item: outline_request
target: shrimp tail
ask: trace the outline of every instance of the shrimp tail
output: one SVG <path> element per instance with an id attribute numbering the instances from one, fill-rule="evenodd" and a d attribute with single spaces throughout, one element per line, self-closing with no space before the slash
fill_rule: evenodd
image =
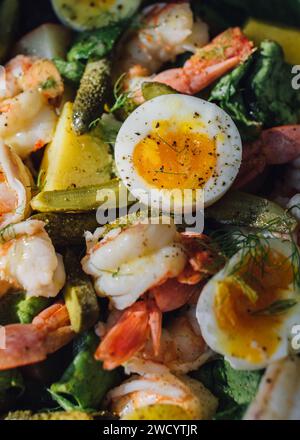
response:
<path id="1" fill-rule="evenodd" d="M 132 306 L 125 310 L 118 322 L 110 329 L 100 344 L 95 354 L 95 359 L 103 362 L 103 367 L 108 370 L 111 370 L 121 365 L 131 358 L 135 353 L 143 348 L 149 336 L 149 314 L 147 305 L 145 301 L 138 301 Z"/>
<path id="2" fill-rule="evenodd" d="M 150 301 L 148 305 L 149 313 L 149 324 L 151 335 L 154 353 L 155 356 L 158 356 L 160 352 L 161 343 L 162 329 L 162 312 L 157 305 L 155 301 Z"/>

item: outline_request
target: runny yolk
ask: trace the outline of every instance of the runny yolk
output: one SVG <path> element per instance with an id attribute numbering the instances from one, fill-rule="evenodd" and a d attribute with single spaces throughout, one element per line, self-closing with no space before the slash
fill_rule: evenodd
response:
<path id="1" fill-rule="evenodd" d="M 133 162 L 135 169 L 144 180 L 153 187 L 164 189 L 199 189 L 204 187 L 207 182 L 214 174 L 217 162 L 216 143 L 214 139 L 209 138 L 206 134 L 200 133 L 195 130 L 195 125 L 187 122 L 181 123 L 163 120 L 164 121 L 154 121 L 151 133 L 144 139 L 136 145 L 133 155 Z"/>
<path id="2" fill-rule="evenodd" d="M 251 271 L 246 263 L 237 276 L 258 294 L 256 301 L 251 300 L 239 282 L 235 282 L 233 276 L 219 283 L 214 305 L 215 314 L 218 325 L 222 332 L 221 342 L 227 353 L 231 356 L 246 360 L 254 364 L 262 362 L 265 358 L 271 356 L 277 349 L 281 341 L 280 336 L 280 329 L 288 311 L 282 314 L 269 314 L 265 312 L 275 302 L 286 298 L 286 291 L 293 281 L 293 268 L 284 255 L 274 252 L 268 257 L 268 261 L 260 264 L 251 264 Z"/>

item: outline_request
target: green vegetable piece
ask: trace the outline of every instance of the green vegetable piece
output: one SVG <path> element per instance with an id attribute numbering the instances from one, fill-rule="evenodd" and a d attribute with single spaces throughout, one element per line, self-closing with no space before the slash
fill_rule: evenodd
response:
<path id="1" fill-rule="evenodd" d="M 94 354 L 99 341 L 95 334 L 91 332 L 84 334 L 80 337 L 78 342 L 80 347 L 74 359 L 64 374 L 60 381 L 51 385 L 50 392 L 54 400 L 63 408 L 67 411 L 71 411 L 75 409 L 80 410 L 97 410 L 100 406 L 103 399 L 108 390 L 117 384 L 119 380 L 119 373 L 117 370 L 111 371 L 104 371 L 100 363 L 94 359 Z"/>
<path id="2" fill-rule="evenodd" d="M 64 289 L 64 295 L 65 301 L 69 314 L 72 328 L 76 333 L 80 333 L 86 331 L 94 325 L 99 317 L 99 308 L 95 291 L 89 277 L 82 271 L 80 263 L 75 255 L 71 251 L 67 251 L 64 260 L 66 269 L 68 276 L 66 285 Z"/>
<path id="3" fill-rule="evenodd" d="M 96 118 L 102 116 L 109 89 L 111 66 L 111 62 L 107 59 L 103 59 L 99 61 L 89 62 L 86 67 L 84 74 L 81 80 L 79 89 L 75 101 L 73 111 L 73 121 L 72 125 L 75 132 L 79 135 L 83 134 L 89 130 L 91 122 Z"/>
<path id="4" fill-rule="evenodd" d="M 230 408 L 224 411 L 220 412 L 218 412 L 214 418 L 214 420 L 242 420 L 245 413 L 247 409 L 248 405 L 235 405 Z"/>
<path id="5" fill-rule="evenodd" d="M 161 83 L 155 82 L 144 82 L 142 85 L 142 93 L 145 100 L 147 101 L 159 96 L 170 94 L 178 94 L 178 92 L 172 88 L 167 85 Z"/>
<path id="6" fill-rule="evenodd" d="M 2 411 L 6 410 L 14 404 L 17 400 L 23 393 L 25 389 L 25 387 L 21 373 L 17 370 L 12 370 L 0 371 L 0 410 Z"/>
<path id="7" fill-rule="evenodd" d="M 94 130 L 95 135 L 96 135 L 106 143 L 110 144 L 114 147 L 116 140 L 117 136 L 122 125 L 120 121 L 115 118 L 113 114 L 108 114 L 104 113 L 101 118 L 99 118 L 92 122 L 90 128 Z"/>
<path id="8" fill-rule="evenodd" d="M 99 29 L 85 32 L 80 34 L 76 41 L 68 53 L 67 58 L 68 62 L 84 62 L 90 60 L 90 59 L 97 60 L 102 58 L 109 54 L 109 53 L 113 48 L 122 31 L 124 30 L 126 22 L 113 24 L 104 28 Z"/>
<path id="9" fill-rule="evenodd" d="M 98 412 L 94 413 L 89 413 L 81 411 L 61 411 L 33 413 L 32 411 L 17 411 L 11 412 L 5 417 L 5 420 L 41 420 L 45 421 L 50 420 L 115 420 L 115 417 L 109 413 L 105 411 Z"/>
<path id="10" fill-rule="evenodd" d="M 229 193 L 220 201 L 205 211 L 206 218 L 211 219 L 222 225 L 228 225 L 261 229 L 265 229 L 274 232 L 278 232 L 287 233 L 294 230 L 297 226 L 297 222 L 295 218 L 275 203 L 263 198 L 253 195 L 237 191 L 233 191 Z"/>
<path id="11" fill-rule="evenodd" d="M 17 29 L 17 26 L 19 14 L 19 0 L 2 0 L 0 7 L 0 61 L 2 62 L 5 58 L 8 52 L 13 41 L 14 35 Z"/>
<path id="12" fill-rule="evenodd" d="M 249 404 L 253 400 L 256 395 L 260 382 L 262 375 L 262 371 L 241 371 L 233 369 L 229 364 L 230 363 L 224 362 L 224 369 L 227 381 L 227 384 L 224 390 L 236 403 L 240 405 L 244 405 Z"/>
<path id="13" fill-rule="evenodd" d="M 254 62 L 254 55 L 247 60 L 247 61 L 236 68 L 229 74 L 225 76 L 220 80 L 212 91 L 209 101 L 213 101 L 220 105 L 233 119 L 238 127 L 244 140 L 250 140 L 258 137 L 263 127 L 262 123 L 255 120 L 248 114 L 247 101 L 247 97 L 242 92 L 247 86 L 244 84 L 245 78 Z"/>
<path id="14" fill-rule="evenodd" d="M 94 186 L 65 190 L 42 192 L 40 193 L 32 200 L 31 205 L 33 210 L 46 213 L 67 212 L 75 212 L 90 211 L 98 209 L 102 202 L 105 201 L 101 195 L 103 190 L 105 195 L 107 190 L 112 191 L 116 198 L 117 203 L 120 203 L 120 208 L 126 206 L 130 202 L 122 198 L 119 202 L 119 196 L 124 190 L 123 184 L 118 179 L 114 179 L 105 184 Z M 111 205 L 107 202 L 106 208 Z"/>
<path id="15" fill-rule="evenodd" d="M 87 61 L 91 60 L 95 61 L 104 57 L 110 53 L 122 31 L 124 30 L 126 22 L 112 24 L 104 28 L 80 33 L 67 55 L 67 60 L 59 58 L 54 59 L 56 66 L 63 77 L 67 80 L 76 85 L 78 85 L 84 73 Z"/>
<path id="16" fill-rule="evenodd" d="M 96 219 L 96 215 L 93 211 L 92 213 L 76 214 L 64 214 L 54 213 L 36 214 L 31 218 L 45 222 L 45 228 L 55 247 L 63 246 L 78 245 L 85 245 L 84 232 L 87 231 L 94 231 L 99 225 Z"/>
<path id="17" fill-rule="evenodd" d="M 261 45 L 254 70 L 249 79 L 250 110 L 256 120 L 260 121 L 267 127 L 272 127 L 282 125 L 296 124 L 299 120 L 300 116 L 300 91 L 294 90 L 291 84 L 293 76 L 291 70 L 291 66 L 284 61 L 284 54 L 282 48 L 277 43 L 269 41 L 263 41 Z"/>
<path id="18" fill-rule="evenodd" d="M 43 297 L 28 297 L 21 301 L 18 305 L 17 310 L 17 314 L 20 323 L 24 324 L 28 324 L 32 322 L 33 318 L 46 308 L 51 304 L 51 299 Z"/>
<path id="19" fill-rule="evenodd" d="M 200 368 L 197 372 L 192 373 L 193 377 L 203 383 L 203 385 L 211 391 L 219 400 L 219 406 L 216 420 L 220 414 L 220 418 L 226 418 L 234 412 L 236 414 L 236 418 L 242 418 L 245 411 L 256 395 L 261 379 L 263 372 L 261 371 L 241 371 L 233 369 L 228 362 L 220 359 L 206 364 Z"/>
<path id="20" fill-rule="evenodd" d="M 51 304 L 51 300 L 43 297 L 26 297 L 26 294 L 23 292 L 11 293 L 9 292 L 1 298 L 0 303 L 0 325 L 6 325 L 14 323 L 20 323 L 24 324 L 31 323 L 34 317 Z"/>
<path id="21" fill-rule="evenodd" d="M 257 52 L 253 54 L 247 62 L 239 66 L 219 81 L 212 91 L 210 100 L 216 103 L 220 106 L 229 114 L 230 114 L 238 126 L 244 140 L 250 140 L 258 136 L 262 128 L 284 125 L 296 124 L 300 118 L 300 91 L 291 87 L 292 77 L 292 71 L 291 66 L 284 61 L 284 56 L 282 48 L 276 43 L 271 41 L 264 41 Z"/>
<path id="22" fill-rule="evenodd" d="M 78 61 L 69 62 L 59 58 L 56 58 L 53 60 L 57 68 L 60 73 L 64 78 L 72 83 L 77 84 L 75 85 L 79 84 L 82 77 L 84 73 L 85 68 L 84 64 Z"/>

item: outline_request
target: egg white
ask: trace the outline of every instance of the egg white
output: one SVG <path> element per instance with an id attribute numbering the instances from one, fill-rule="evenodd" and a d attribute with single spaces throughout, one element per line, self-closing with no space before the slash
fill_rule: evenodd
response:
<path id="1" fill-rule="evenodd" d="M 254 370 L 263 368 L 277 360 L 285 358 L 288 354 L 292 352 L 290 340 L 292 336 L 291 330 L 294 325 L 300 324 L 300 302 L 290 310 L 287 311 L 284 321 L 281 323 L 281 327 L 278 335 L 281 339 L 277 349 L 270 357 L 266 357 L 261 363 L 252 363 L 245 359 L 235 357 L 228 353 L 226 348 L 222 342 L 226 336 L 223 330 L 219 327 L 214 310 L 214 303 L 216 294 L 218 290 L 218 283 L 223 281 L 229 276 L 233 269 L 240 260 L 242 252 L 238 252 L 230 261 L 226 267 L 212 278 L 206 285 L 202 291 L 197 306 L 196 316 L 201 329 L 202 335 L 208 346 L 216 352 L 223 355 L 233 368 L 240 370 Z M 277 239 L 269 239 L 270 249 L 278 252 L 290 259 L 292 250 L 290 242 Z M 296 299 L 300 292 L 292 282 L 286 291 L 288 298 Z"/>
<path id="2" fill-rule="evenodd" d="M 115 160 L 119 175 L 132 194 L 144 204 L 149 205 L 149 192 L 154 189 L 137 172 L 133 163 L 133 155 L 136 145 L 149 135 L 152 130 L 152 122 L 159 120 L 174 120 L 180 123 L 195 121 L 194 117 L 195 113 L 199 114 L 199 127 L 193 131 L 206 135 L 211 139 L 215 137 L 216 143 L 217 160 L 216 171 L 217 177 L 211 177 L 204 186 L 203 191 L 199 191 L 199 203 L 203 202 L 205 207 L 210 206 L 222 197 L 229 189 L 237 176 L 242 161 L 242 144 L 240 135 L 236 126 L 228 114 L 214 104 L 196 97 L 177 94 L 171 94 L 157 97 L 145 103 L 136 109 L 127 119 L 122 126 L 117 137 L 115 148 Z M 163 210 L 176 212 L 182 208 L 181 200 L 175 202 L 173 207 L 170 203 L 170 190 L 164 189 L 159 191 L 159 199 Z M 197 200 L 187 197 L 184 201 L 184 212 L 192 212 L 197 205 Z"/>

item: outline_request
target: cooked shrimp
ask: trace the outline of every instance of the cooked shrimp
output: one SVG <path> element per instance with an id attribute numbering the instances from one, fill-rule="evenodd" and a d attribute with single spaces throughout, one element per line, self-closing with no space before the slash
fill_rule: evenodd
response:
<path id="1" fill-rule="evenodd" d="M 141 26 L 137 31 L 130 32 L 120 44 L 120 53 L 121 59 L 118 59 L 118 64 L 117 69 L 119 73 L 128 72 L 131 67 L 138 65 L 147 69 L 147 74 L 150 75 L 156 72 L 164 63 L 172 60 L 178 55 L 186 51 L 194 52 L 209 42 L 208 26 L 199 19 L 195 21 L 189 3 L 158 3 L 145 9 L 140 16 Z"/>
<path id="2" fill-rule="evenodd" d="M 160 349 L 160 343 L 162 316 L 161 312 L 153 301 L 142 300 L 137 302 L 126 310 L 121 316 L 119 320 L 112 327 L 105 336 L 99 346 L 95 354 L 95 358 L 102 361 L 105 369 L 111 370 L 123 364 L 132 357 L 135 353 L 143 348 L 151 334 L 154 350 L 157 355 Z"/>
<path id="3" fill-rule="evenodd" d="M 162 318 L 162 313 L 173 311 L 198 298 L 202 287 L 195 284 L 200 280 L 209 273 L 205 269 L 199 248 L 191 244 L 192 237 L 187 237 L 176 233 L 175 225 L 144 225 L 138 223 L 124 230 L 119 229 L 111 230 L 99 244 L 97 241 L 99 231 L 89 237 L 88 246 L 88 253 L 82 262 L 84 271 L 97 278 L 95 286 L 98 293 L 104 294 L 112 299 L 112 304 L 119 310 L 123 309 L 123 304 L 130 300 L 124 314 L 117 316 L 113 310 L 114 320 L 105 328 L 101 327 L 102 340 L 96 352 L 96 359 L 103 361 L 105 369 L 113 369 L 125 363 L 148 345 L 146 352 L 151 348 L 151 356 L 157 357 L 159 363 L 163 353 L 161 348 Z M 182 318 L 182 341 L 186 335 L 195 345 L 195 349 L 190 352 L 191 357 L 180 362 L 177 358 L 181 349 L 181 343 L 174 341 L 170 341 L 170 334 L 166 329 L 163 334 L 164 348 L 168 345 L 168 352 L 167 361 L 182 364 L 180 368 L 185 371 L 195 365 L 205 361 L 207 357 L 207 348 L 200 334 L 196 334 L 187 323 L 187 317 Z M 176 245 L 176 260 L 180 256 L 180 264 L 175 265 L 176 269 L 170 272 L 171 251 Z M 153 268 L 150 263 L 156 260 L 150 256 L 154 253 L 161 263 Z M 186 273 L 186 265 L 190 267 L 191 261 L 194 266 L 188 280 Z M 131 280 L 122 283 L 120 274 L 132 276 Z M 211 256 L 207 257 L 205 252 L 205 261 L 211 262 Z M 158 271 L 158 267 L 168 271 L 164 273 Z M 159 274 L 157 279 L 153 280 L 153 274 Z M 107 277 L 104 284 L 102 272 Z M 179 281 L 184 272 L 183 282 Z M 171 327 L 171 333 L 177 331 Z M 142 300 L 134 302 L 142 296 Z M 125 295 L 121 299 L 118 295 Z M 188 245 L 184 248 L 183 243 Z M 160 258 L 165 255 L 169 257 Z"/>
<path id="4" fill-rule="evenodd" d="M 186 62 L 182 68 L 175 68 L 164 71 L 155 75 L 151 75 L 149 71 L 138 65 L 132 67 L 128 72 L 124 86 L 125 90 L 129 93 L 130 98 L 137 104 L 143 103 L 143 99 L 141 91 L 141 86 L 143 82 L 158 82 L 166 84 L 181 93 L 189 95 L 193 95 L 198 93 L 207 87 L 229 71 L 247 59 L 253 51 L 253 43 L 248 40 L 239 28 L 231 28 L 218 36 L 207 45 L 197 50 L 195 54 Z"/>
<path id="5" fill-rule="evenodd" d="M 68 312 L 66 306 L 61 304 L 55 304 L 42 312 L 33 320 L 32 324 L 14 324 L 5 326 L 5 348 L 0 350 L 0 370 L 6 370 L 36 363 L 45 360 L 48 355 L 58 350 L 62 347 L 70 342 L 74 336 L 70 324 Z"/>
<path id="6" fill-rule="evenodd" d="M 156 365 L 151 373 L 151 364 L 145 363 L 139 371 L 140 376 L 136 375 L 133 376 L 118 387 L 112 390 L 108 394 L 108 399 L 111 403 L 111 408 L 120 418 L 125 419 L 137 409 L 156 404 L 175 405 L 181 408 L 194 420 L 199 420 L 210 419 L 215 414 L 218 404 L 217 400 L 200 382 L 185 376 L 175 376 L 161 365 L 158 369 Z"/>
<path id="7" fill-rule="evenodd" d="M 13 148 L 21 158 L 27 157 L 31 152 L 41 148 L 52 140 L 57 120 L 55 108 L 49 100 L 61 96 L 63 92 L 63 83 L 59 73 L 54 65 L 51 61 L 21 56 L 18 56 L 8 63 L 6 67 L 6 89 L 0 102 L 0 136 L 5 143 Z"/>
<path id="8" fill-rule="evenodd" d="M 125 366 L 128 372 L 132 371 L 130 366 L 140 359 L 146 359 L 166 366 L 173 372 L 185 373 L 196 369 L 210 358 L 212 353 L 205 344 L 195 317 L 195 307 L 191 306 L 190 310 L 180 314 L 176 319 L 168 323 L 166 327 L 162 328 L 162 318 L 163 312 L 155 300 L 151 299 L 150 295 L 146 296 L 124 311 L 122 315 L 116 316 L 115 311 L 111 312 L 113 317 L 106 325 L 102 323 L 100 335 L 102 340 L 95 354 L 96 359 L 102 361 L 105 369 L 111 370 L 121 365 Z M 175 310 L 184 304 L 183 300 L 179 302 L 175 294 L 175 301 L 172 307 L 168 306 L 167 311 Z M 172 301 L 172 289 L 169 294 L 170 304 Z M 182 286 L 186 289 L 191 289 L 191 286 Z M 183 294 L 183 297 L 187 303 L 187 299 Z"/>
<path id="9" fill-rule="evenodd" d="M 210 43 L 198 51 L 186 62 L 182 68 L 171 69 L 158 74 L 152 80 L 166 84 L 170 86 L 179 92 L 192 95 L 198 93 L 205 88 L 249 57 L 253 51 L 253 43 L 249 41 L 239 28 L 232 28 L 219 35 Z"/>
<path id="10" fill-rule="evenodd" d="M 28 90 L 39 90 L 47 98 L 55 98 L 60 96 L 63 94 L 64 88 L 62 79 L 54 63 L 49 60 L 26 56 L 22 55 L 18 55 L 7 63 L 5 67 L 5 92 L 0 95 L 1 99 L 13 98 L 22 92 Z"/>
<path id="11" fill-rule="evenodd" d="M 136 364 L 142 360 L 164 365 L 173 373 L 178 374 L 184 374 L 196 370 L 213 356 L 213 352 L 208 348 L 201 334 L 200 328 L 196 319 L 195 310 L 195 306 L 173 317 L 162 330 L 159 353 L 154 353 L 152 346 L 148 342 L 142 350 L 134 356 L 124 365 L 126 373 L 129 374 L 136 371 Z"/>
<path id="12" fill-rule="evenodd" d="M 162 283 L 169 278 L 177 277 L 184 269 L 187 259 L 183 248 L 177 240 L 177 234 L 175 225 L 158 225 L 137 223 L 125 229 L 118 228 L 109 232 L 101 242 L 96 242 L 97 235 L 88 238 L 88 251 L 82 262 L 83 271 L 95 278 L 95 289 L 100 296 L 108 297 L 115 308 L 123 310 L 132 305 L 147 291 L 151 288 Z"/>
<path id="13" fill-rule="evenodd" d="M 54 109 L 48 105 L 47 100 L 43 95 L 36 90 L 31 90 L 22 93 L 16 97 L 2 102 L 0 102 L 0 136 L 6 144 L 12 147 L 17 154 L 22 158 L 26 158 L 30 153 L 39 149 L 52 140 L 57 122 L 57 116 Z"/>
<path id="14" fill-rule="evenodd" d="M 51 241 L 44 228 L 44 223 L 36 220 L 27 220 L 25 222 L 9 226 L 1 232 L 0 259 L 0 293 L 5 294 L 10 289 L 20 289 L 25 290 L 28 296 L 34 296 L 55 297 L 63 287 L 65 282 L 65 272 L 62 257 L 56 253 Z"/>
<path id="15" fill-rule="evenodd" d="M 0 222 L 0 230 L 10 224 L 19 222 L 25 219 L 30 211 L 29 203 L 31 199 L 31 177 L 29 171 L 25 166 L 16 153 L 7 146 L 0 140 Z"/>

